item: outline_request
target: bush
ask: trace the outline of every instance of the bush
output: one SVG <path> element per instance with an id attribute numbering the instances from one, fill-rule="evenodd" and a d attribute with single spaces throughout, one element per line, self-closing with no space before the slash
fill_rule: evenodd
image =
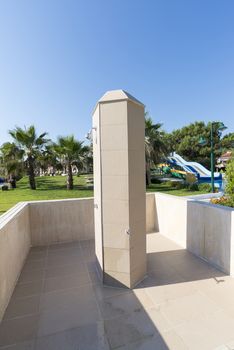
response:
<path id="1" fill-rule="evenodd" d="M 178 190 L 187 188 L 189 186 L 187 184 L 183 182 L 179 182 L 178 184 L 177 182 L 176 189 L 178 189 Z"/>
<path id="2" fill-rule="evenodd" d="M 234 200 L 231 199 L 225 196 L 220 197 L 222 198 L 213 198 L 209 201 L 213 204 L 223 205 L 225 206 L 234 207 Z"/>
<path id="3" fill-rule="evenodd" d="M 206 193 L 212 192 L 212 188 L 210 184 L 208 183 L 202 183 L 198 185 L 199 190 L 201 191 L 208 192 Z"/>
<path id="4" fill-rule="evenodd" d="M 188 190 L 191 191 L 199 191 L 199 187 L 197 183 L 192 183 L 194 184 L 190 184 L 188 187 Z"/>
<path id="5" fill-rule="evenodd" d="M 152 178 L 151 181 L 153 184 L 161 184 L 162 182 L 160 179 L 156 178 Z"/>
<path id="6" fill-rule="evenodd" d="M 234 203 L 234 159 L 232 159 L 228 164 L 226 170 L 226 179 L 227 183 L 225 189 L 225 190 L 227 194 Z"/>
<path id="7" fill-rule="evenodd" d="M 184 183 L 179 181 L 171 181 L 170 184 L 171 187 L 174 188 L 178 189 L 179 188 L 184 188 L 183 185 L 184 187 Z"/>

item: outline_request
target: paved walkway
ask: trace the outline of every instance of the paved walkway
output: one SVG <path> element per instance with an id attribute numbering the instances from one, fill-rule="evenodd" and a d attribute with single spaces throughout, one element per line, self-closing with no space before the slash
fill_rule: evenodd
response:
<path id="1" fill-rule="evenodd" d="M 17 350 L 105 350 L 111 349 L 130 350 L 140 349 L 151 350 L 181 350 L 188 349 L 201 350 L 212 349 L 221 350 L 234 349 L 234 281 L 195 257 L 174 243 L 159 234 L 149 234 L 147 238 L 148 252 L 148 277 L 133 291 L 103 287 L 97 276 L 94 261 L 94 241 L 89 241 L 31 249 L 0 328 L 0 349 Z"/>

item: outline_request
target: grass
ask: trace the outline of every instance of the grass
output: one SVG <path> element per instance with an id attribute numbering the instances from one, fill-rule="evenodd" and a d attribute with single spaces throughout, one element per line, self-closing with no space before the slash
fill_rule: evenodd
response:
<path id="1" fill-rule="evenodd" d="M 51 177 L 36 177 L 37 189 L 35 190 L 30 190 L 27 177 L 22 178 L 17 184 L 17 188 L 13 190 L 4 191 L 0 191 L 0 215 L 2 214 L 16 204 L 21 201 L 42 200 L 63 199 L 68 198 L 76 198 L 93 197 L 93 190 L 87 187 L 85 178 L 84 174 L 78 177 L 74 175 L 74 188 L 71 192 L 66 189 L 66 177 L 59 176 Z M 199 191 L 192 192 L 185 189 L 178 190 L 174 188 L 167 184 L 152 184 L 148 189 L 147 187 L 147 192 L 161 192 L 179 196 L 183 196 L 204 193 Z"/>
<path id="2" fill-rule="evenodd" d="M 47 176 L 43 177 L 36 177 L 37 188 L 38 189 L 34 190 L 29 189 L 28 181 L 28 177 L 24 177 L 19 181 L 17 183 L 17 188 L 13 190 L 4 191 L 0 191 L 0 215 L 16 204 L 21 201 L 42 200 L 64 199 L 67 198 L 78 198 L 89 197 L 93 196 L 93 190 L 88 188 L 86 185 L 85 176 L 82 175 L 78 177 L 74 175 L 74 189 L 69 192 L 66 188 L 66 177 L 60 176 L 51 177 Z"/>
<path id="3" fill-rule="evenodd" d="M 152 184 L 147 188 L 147 192 L 160 192 L 177 196 L 184 196 L 197 195 L 207 193 L 204 190 L 192 191 L 185 188 L 183 189 L 176 189 L 167 183 L 162 183 L 160 184 Z"/>

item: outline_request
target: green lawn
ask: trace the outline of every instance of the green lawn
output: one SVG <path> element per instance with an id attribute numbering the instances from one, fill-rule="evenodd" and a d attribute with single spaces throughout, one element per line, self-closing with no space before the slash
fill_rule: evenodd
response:
<path id="1" fill-rule="evenodd" d="M 185 188 L 186 189 L 176 189 L 167 183 L 164 183 L 160 184 L 152 184 L 147 188 L 147 192 L 160 192 L 169 194 L 177 196 L 187 196 L 203 194 L 206 192 L 202 191 L 192 191 Z"/>
<path id="2" fill-rule="evenodd" d="M 0 215 L 20 201 L 41 200 L 63 199 L 68 198 L 76 198 L 89 197 L 93 196 L 93 191 L 87 188 L 85 178 L 82 174 L 80 177 L 74 176 L 74 189 L 69 192 L 66 188 L 66 177 L 60 176 L 51 177 L 47 176 L 43 177 L 36 177 L 37 188 L 38 189 L 34 190 L 29 189 L 28 181 L 27 177 L 22 178 L 17 184 L 17 188 L 13 190 L 4 191 L 0 191 Z"/>
<path id="3" fill-rule="evenodd" d="M 59 176 L 51 177 L 36 177 L 37 186 L 37 190 L 30 190 L 28 187 L 28 178 L 26 177 L 22 178 L 17 184 L 17 188 L 13 190 L 4 191 L 0 191 L 0 215 L 2 214 L 17 203 L 21 201 L 57 199 L 90 197 L 93 196 L 93 190 L 87 188 L 86 184 L 85 175 L 78 176 L 74 176 L 74 189 L 71 191 L 66 190 L 66 177 Z M 189 191 L 185 189 L 179 190 L 174 189 L 170 185 L 166 184 L 152 184 L 147 190 L 147 192 L 161 192 L 175 195 L 179 196 L 183 196 L 197 194 L 203 193 L 198 191 L 194 192 Z"/>

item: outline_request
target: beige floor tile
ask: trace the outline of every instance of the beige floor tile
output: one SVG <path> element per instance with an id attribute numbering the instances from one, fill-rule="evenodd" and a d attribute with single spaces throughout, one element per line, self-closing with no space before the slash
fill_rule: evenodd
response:
<path id="1" fill-rule="evenodd" d="M 91 283 L 94 285 L 101 285 L 99 284 L 103 285 L 102 280 L 102 276 L 100 276 L 100 275 L 97 271 L 95 272 L 89 272 L 90 280 L 91 278 Z"/>
<path id="2" fill-rule="evenodd" d="M 38 280 L 26 283 L 20 283 L 16 285 L 12 298 L 21 298 L 36 295 L 41 294 L 43 281 L 41 278 L 40 280 Z"/>
<path id="3" fill-rule="evenodd" d="M 23 298 L 11 298 L 10 302 L 8 306 L 4 316 L 4 320 L 11 319 L 16 317 L 20 317 L 28 315 L 37 314 L 39 310 L 40 295 L 36 295 L 32 296 Z"/>
<path id="4" fill-rule="evenodd" d="M 96 297 L 99 301 L 101 301 L 107 298 L 117 296 L 122 294 L 129 293 L 129 290 L 124 288 L 115 288 L 103 285 L 104 284 L 98 284 L 93 287 Z"/>
<path id="5" fill-rule="evenodd" d="M 36 260 L 35 258 L 35 260 L 31 260 L 27 259 L 22 270 L 22 272 L 27 271 L 36 270 L 40 270 L 45 268 L 45 259 Z"/>
<path id="6" fill-rule="evenodd" d="M 233 281 L 225 282 L 216 284 L 213 288 L 207 288 L 202 290 L 202 294 L 203 293 L 214 302 L 221 308 L 227 312 L 232 317 L 234 317 L 234 288 Z"/>
<path id="7" fill-rule="evenodd" d="M 57 249 L 49 251 L 48 254 L 47 258 L 49 259 L 54 258 L 61 258 L 65 256 L 76 256 L 82 258 L 82 253 L 81 248 L 70 248 L 68 249 Z"/>
<path id="8" fill-rule="evenodd" d="M 18 284 L 23 283 L 27 283 L 37 281 L 39 281 L 43 279 L 45 274 L 45 270 L 44 269 L 42 270 L 26 270 L 22 271 L 22 272 L 19 278 L 18 283 Z"/>
<path id="9" fill-rule="evenodd" d="M 48 250 L 48 245 L 44 245 L 46 246 L 39 246 L 31 247 L 30 249 L 30 253 L 33 252 L 45 252 L 43 251 L 47 252 Z"/>
<path id="10" fill-rule="evenodd" d="M 109 350 L 109 348 L 105 335 L 104 327 L 102 321 L 97 323 L 91 324 L 81 327 L 67 330 L 63 332 L 55 333 L 51 335 L 43 337 L 37 339 L 34 350 L 88 350 Z"/>
<path id="11" fill-rule="evenodd" d="M 48 258 L 46 262 L 46 266 L 47 268 L 61 266 L 66 265 L 70 265 L 74 264 L 75 265 L 81 263 L 81 262 L 83 259 L 82 257 L 73 255 L 67 255 L 57 256 L 57 254 L 54 258 L 54 256 Z"/>
<path id="12" fill-rule="evenodd" d="M 165 268 L 163 269 L 156 269 L 148 273 L 148 276 L 153 278 L 153 280 L 151 284 L 151 286 L 158 286 L 163 285 L 161 286 L 172 284 L 180 283 L 184 282 L 184 279 L 176 270 L 172 268 L 168 269 L 169 268 Z M 144 280 L 144 283 L 147 283 L 147 280 Z"/>
<path id="13" fill-rule="evenodd" d="M 219 346 L 226 344 L 233 339 L 234 331 L 234 319 L 227 315 L 225 312 L 221 311 L 203 318 L 198 319 L 189 321 L 175 328 L 175 332 L 180 336 L 189 349 L 194 350 L 200 349 L 205 350 L 213 350 Z"/>
<path id="14" fill-rule="evenodd" d="M 40 251 L 33 251 L 31 249 L 27 257 L 27 261 L 40 260 L 42 260 L 46 258 L 47 256 L 47 252 L 46 250 Z"/>
<path id="15" fill-rule="evenodd" d="M 82 326 L 99 321 L 100 319 L 100 313 L 94 300 L 87 300 L 83 299 L 75 304 L 71 303 L 71 305 L 62 306 L 54 310 L 41 313 L 39 321 L 38 334 L 39 337 L 74 328 Z"/>
<path id="16" fill-rule="evenodd" d="M 146 309 L 153 308 L 155 305 L 153 301 L 149 295 L 147 294 L 146 290 L 147 289 L 137 288 L 133 290 L 133 292 L 136 297 L 144 309 Z"/>
<path id="17" fill-rule="evenodd" d="M 91 283 L 90 278 L 88 272 L 84 273 L 67 275 L 60 276 L 52 278 L 47 278 L 45 281 L 43 291 L 45 293 L 54 291 L 59 290 L 63 290 L 67 289 L 80 287 L 84 285 L 89 284 Z"/>
<path id="18" fill-rule="evenodd" d="M 171 325 L 162 313 L 159 306 L 153 308 L 145 310 L 146 311 L 149 318 L 152 322 L 153 323 L 155 328 L 157 329 L 159 333 L 169 331 L 172 327 Z"/>
<path id="19" fill-rule="evenodd" d="M 152 336 L 143 338 L 136 342 L 125 345 L 117 348 L 119 349 L 117 350 L 170 350 L 166 344 L 163 339 L 160 335 L 156 335 L 158 336 Z"/>
<path id="20" fill-rule="evenodd" d="M 173 350 L 189 350 L 189 349 L 180 336 L 173 330 L 168 330 L 170 331 L 163 332 L 161 335 L 168 348 L 168 349 Z M 203 350 L 202 348 L 198 350 Z"/>
<path id="21" fill-rule="evenodd" d="M 229 276 L 225 275 L 224 276 L 218 277 L 214 277 L 205 279 L 197 280 L 193 282 L 195 288 L 200 291 L 203 292 L 208 292 L 208 294 L 210 290 L 212 290 L 217 287 L 224 289 L 227 284 L 229 285 L 231 289 L 234 288 L 234 279 Z M 232 287 L 231 285 L 232 283 Z"/>
<path id="22" fill-rule="evenodd" d="M 180 282 L 182 283 L 169 284 L 157 286 L 154 286 L 146 288 L 145 291 L 149 296 L 151 298 L 155 305 L 167 302 L 167 301 L 171 300 L 188 295 L 194 294 L 197 290 L 194 285 L 194 284 L 190 282 L 184 283 L 186 282 Z"/>
<path id="23" fill-rule="evenodd" d="M 137 312 L 136 313 L 142 309 L 142 305 L 136 297 L 133 292 L 129 291 L 129 293 L 126 293 L 107 298 L 106 298 L 102 300 L 98 300 L 99 305 L 104 319 L 108 319 L 112 318 L 129 314 L 133 312 Z"/>
<path id="24" fill-rule="evenodd" d="M 174 242 L 168 239 L 162 235 L 158 233 L 154 233 L 156 234 L 147 235 L 147 252 L 164 252 L 171 251 L 184 250 L 184 248 L 183 248 Z"/>
<path id="25" fill-rule="evenodd" d="M 203 295 L 198 292 L 194 292 L 196 293 L 174 299 L 167 302 L 163 304 L 160 304 L 160 310 L 162 313 L 172 326 L 175 326 L 184 322 L 189 321 L 193 319 L 199 319 L 208 315 L 211 315 L 218 311 L 220 311 L 220 307 L 219 307 L 207 297 Z"/>
<path id="26" fill-rule="evenodd" d="M 57 266 L 47 267 L 45 271 L 45 278 L 51 278 L 68 275 L 77 275 L 81 273 L 85 273 L 87 270 L 86 265 L 82 262 L 78 262 L 80 263 L 73 264 L 69 264 L 61 266 Z"/>
<path id="27" fill-rule="evenodd" d="M 234 350 L 234 279 L 223 274 L 164 237 L 157 234 L 148 235 L 148 256 L 149 276 L 132 291 L 103 286 L 97 274 L 93 239 L 76 243 L 65 243 L 54 246 L 31 249 L 3 322 L 0 326 L 0 350 L 61 350 L 109 350 L 108 342 L 114 348 L 129 350 L 137 349 L 148 350 Z M 30 316 L 18 317 L 36 311 L 38 298 L 40 297 L 40 318 Z M 36 334 L 40 335 L 35 348 L 31 348 Z M 42 285 L 45 281 L 45 293 L 41 294 Z M 48 264 L 44 270 L 43 262 Z M 105 332 L 108 339 L 106 343 Z"/>
<path id="28" fill-rule="evenodd" d="M 151 321 L 143 309 L 139 309 L 127 314 L 122 315 L 122 316 L 111 319 L 105 321 L 105 329 L 107 336 L 107 338 L 110 344 L 111 348 L 115 348 L 135 342 L 147 337 L 152 337 L 158 333 Z"/>
<path id="29" fill-rule="evenodd" d="M 78 248 L 79 250 L 80 244 L 78 241 L 73 241 L 75 242 L 68 242 L 53 244 L 48 247 L 48 250 L 49 252 L 55 250 L 60 250 L 73 249 Z"/>
<path id="30" fill-rule="evenodd" d="M 72 308 L 72 306 L 77 309 L 79 305 L 91 303 L 95 302 L 96 298 L 93 290 L 92 285 L 86 285 L 81 287 L 71 289 L 55 291 L 47 293 L 42 294 L 40 304 L 40 312 L 52 312 L 57 310 L 60 308 L 64 308 L 68 307 Z"/>
<path id="31" fill-rule="evenodd" d="M 31 341 L 21 342 L 13 345 L 4 347 L 0 347 L 0 350 L 34 350 L 34 340 Z"/>
<path id="32" fill-rule="evenodd" d="M 233 336 L 233 340 L 229 341 L 226 343 L 226 348 L 227 346 L 228 350 L 234 350 L 234 338 Z"/>
<path id="33" fill-rule="evenodd" d="M 18 343 L 23 342 L 29 340 L 33 340 L 36 335 L 37 331 L 38 323 L 38 316 L 32 315 L 34 316 L 27 316 L 3 321 L 0 325 L 0 346 L 12 345 Z"/>

